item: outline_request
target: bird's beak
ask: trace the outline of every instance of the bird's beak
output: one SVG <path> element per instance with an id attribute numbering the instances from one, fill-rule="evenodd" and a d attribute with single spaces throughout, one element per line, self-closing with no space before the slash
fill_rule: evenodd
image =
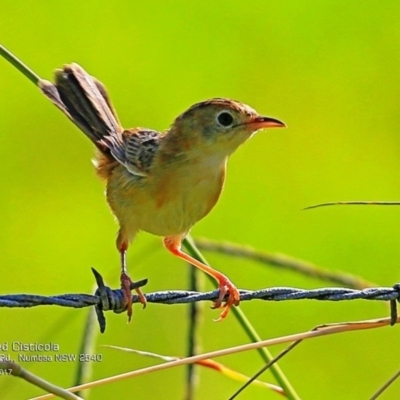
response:
<path id="1" fill-rule="evenodd" d="M 286 127 L 285 123 L 277 119 L 269 117 L 261 116 L 257 116 L 247 123 L 252 129 L 257 130 L 266 128 L 279 127 Z"/>

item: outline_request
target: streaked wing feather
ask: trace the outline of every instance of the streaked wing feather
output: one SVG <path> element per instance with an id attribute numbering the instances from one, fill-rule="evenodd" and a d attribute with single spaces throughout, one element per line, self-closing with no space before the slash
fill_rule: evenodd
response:
<path id="1" fill-rule="evenodd" d="M 103 145 L 110 149 L 111 154 L 118 162 L 126 167 L 128 171 L 137 176 L 147 177 L 151 169 L 152 162 L 159 146 L 159 141 L 160 137 L 158 132 L 150 129 L 137 128 L 137 129 L 126 130 L 122 134 L 117 136 L 115 135 L 106 136 L 100 141 Z"/>

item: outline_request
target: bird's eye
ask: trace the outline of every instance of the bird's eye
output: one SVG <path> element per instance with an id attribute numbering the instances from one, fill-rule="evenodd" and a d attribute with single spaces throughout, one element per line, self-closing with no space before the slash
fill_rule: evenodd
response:
<path id="1" fill-rule="evenodd" d="M 217 116 L 217 120 L 219 124 L 225 127 L 229 127 L 233 122 L 233 118 L 231 114 L 227 112 L 222 112 Z"/>

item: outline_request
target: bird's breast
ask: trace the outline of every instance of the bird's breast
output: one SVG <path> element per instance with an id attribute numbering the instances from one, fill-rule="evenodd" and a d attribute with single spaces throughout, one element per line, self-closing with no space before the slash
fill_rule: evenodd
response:
<path id="1" fill-rule="evenodd" d="M 140 178 L 130 176 L 122 165 L 117 169 L 108 182 L 107 197 L 110 205 L 121 226 L 128 231 L 135 233 L 140 229 L 156 235 L 165 236 L 175 235 L 187 232 L 198 221 L 208 214 L 217 202 L 224 184 L 226 159 L 215 165 L 202 162 L 196 163 L 170 164 L 162 165 L 158 168 L 151 171 L 148 177 Z"/>

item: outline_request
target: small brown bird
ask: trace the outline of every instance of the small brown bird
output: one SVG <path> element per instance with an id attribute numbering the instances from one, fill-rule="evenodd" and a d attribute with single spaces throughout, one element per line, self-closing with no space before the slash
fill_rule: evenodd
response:
<path id="1" fill-rule="evenodd" d="M 45 95 L 73 121 L 92 141 L 98 147 L 95 162 L 98 175 L 106 181 L 107 200 L 120 226 L 116 245 L 121 256 L 121 282 L 129 320 L 132 314 L 131 281 L 126 270 L 126 254 L 128 247 L 139 231 L 145 231 L 163 237 L 165 247 L 174 255 L 199 268 L 217 280 L 220 292 L 218 300 L 214 304 L 214 308 L 219 308 L 227 297 L 219 320 L 225 318 L 231 306 L 239 304 L 240 294 L 234 284 L 223 274 L 189 256 L 181 250 L 181 242 L 195 223 L 207 215 L 215 205 L 223 188 L 228 157 L 258 130 L 271 127 L 285 127 L 284 123 L 276 119 L 259 115 L 254 109 L 240 102 L 223 98 L 215 98 L 195 104 L 177 118 L 168 130 L 162 133 L 146 128 L 123 129 L 103 85 L 75 63 L 55 72 L 55 84 L 41 79 L 39 85 Z M 140 289 L 135 289 L 144 307 L 147 301 Z"/>

